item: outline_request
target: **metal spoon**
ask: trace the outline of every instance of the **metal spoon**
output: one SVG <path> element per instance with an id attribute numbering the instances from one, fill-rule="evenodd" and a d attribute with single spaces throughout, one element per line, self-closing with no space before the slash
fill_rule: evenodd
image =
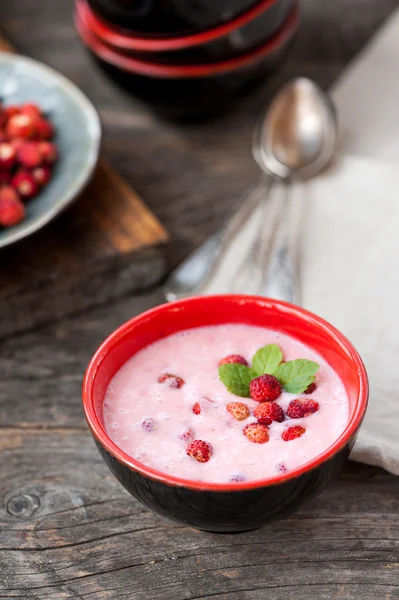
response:
<path id="1" fill-rule="evenodd" d="M 310 177 L 322 170 L 332 157 L 336 145 L 337 127 L 335 111 L 330 99 L 315 83 L 308 79 L 298 78 L 288 83 L 281 89 L 259 121 L 253 135 L 253 156 L 266 175 L 274 177 L 274 183 L 268 179 L 269 190 L 265 190 L 264 179 L 243 203 L 224 229 L 210 238 L 175 270 L 165 283 L 164 292 L 168 301 L 191 295 L 203 293 L 210 289 L 222 292 L 249 292 L 248 284 L 257 281 L 258 289 L 249 291 L 284 299 L 295 303 L 299 303 L 299 288 L 296 265 L 296 234 L 298 222 L 294 203 L 288 193 L 293 179 Z M 229 250 L 241 229 L 247 226 L 254 213 L 259 226 L 251 233 L 253 239 L 249 245 L 250 251 L 241 265 L 229 258 Z M 283 199 L 274 193 L 272 201 L 268 200 L 270 189 L 276 190 L 275 179 L 284 182 Z M 230 282 L 222 281 L 223 272 L 231 273 Z M 254 268 L 260 275 L 260 282 L 253 275 Z M 246 272 L 247 279 L 235 275 Z M 274 249 L 271 253 L 272 238 L 274 238 Z M 276 212 L 276 201 L 280 208 Z"/>
<path id="2" fill-rule="evenodd" d="M 263 295 L 300 304 L 300 286 L 298 272 L 298 247 L 297 240 L 302 211 L 300 203 L 292 196 L 292 181 L 308 178 L 320 172 L 331 159 L 336 146 L 337 132 L 337 123 L 335 110 L 330 99 L 317 84 L 306 78 L 298 78 L 286 84 L 277 95 L 255 128 L 253 141 L 254 157 L 258 164 L 264 172 L 275 176 L 275 184 L 272 188 L 268 204 L 264 206 L 265 219 L 259 236 L 255 241 L 247 261 L 252 262 L 252 272 L 258 271 L 261 283 L 256 292 Z M 276 215 L 276 202 L 279 208 L 278 221 L 267 218 L 272 206 Z M 251 273 L 247 263 L 240 273 Z M 268 246 L 262 246 L 262 239 L 266 239 Z M 241 277 L 242 290 L 247 286 Z M 273 240 L 274 247 L 270 248 Z"/>

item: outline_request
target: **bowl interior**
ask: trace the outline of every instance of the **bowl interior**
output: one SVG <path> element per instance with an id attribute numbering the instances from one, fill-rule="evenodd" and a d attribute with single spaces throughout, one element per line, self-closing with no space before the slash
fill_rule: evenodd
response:
<path id="1" fill-rule="evenodd" d="M 368 391 L 367 378 L 363 364 L 356 351 L 347 339 L 330 325 L 318 317 L 300 308 L 281 302 L 263 298 L 244 296 L 208 296 L 188 299 L 160 306 L 129 321 L 110 336 L 100 348 L 88 367 L 84 388 L 84 406 L 88 420 L 95 437 L 108 446 L 113 454 L 115 447 L 103 429 L 102 411 L 103 399 L 108 385 L 112 377 L 129 358 L 144 347 L 159 339 L 182 330 L 207 325 L 230 323 L 242 323 L 275 329 L 290 335 L 304 343 L 322 355 L 342 379 L 349 397 L 350 413 L 348 426 L 337 442 L 313 461 L 323 462 L 347 443 L 359 426 L 366 408 Z M 123 452 L 118 450 L 118 456 L 124 459 Z M 289 475 L 295 475 L 297 470 L 292 471 Z M 130 459 L 130 463 L 137 463 Z"/>
<path id="2" fill-rule="evenodd" d="M 54 124 L 56 131 L 56 142 L 59 149 L 60 159 L 54 170 L 53 178 L 40 194 L 26 205 L 27 211 L 26 220 L 11 228 L 0 230 L 0 247 L 7 245 L 32 233 L 48 222 L 75 198 L 91 175 L 97 162 L 101 135 L 101 128 L 97 112 L 83 93 L 70 81 L 49 67 L 29 58 L 14 54 L 0 53 L 0 82 L 2 99 L 5 105 L 32 102 L 38 103 Z"/>

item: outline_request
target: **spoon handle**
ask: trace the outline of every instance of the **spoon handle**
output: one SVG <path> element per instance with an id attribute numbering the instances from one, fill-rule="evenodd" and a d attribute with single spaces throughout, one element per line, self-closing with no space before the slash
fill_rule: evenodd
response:
<path id="1" fill-rule="evenodd" d="M 302 214 L 302 205 L 301 198 L 296 197 L 300 186 L 296 183 L 294 187 L 292 180 L 278 180 L 273 187 L 279 198 L 279 216 L 274 238 L 274 243 L 271 249 L 267 267 L 264 271 L 264 276 L 260 292 L 263 295 L 296 304 L 300 304 L 301 300 L 299 269 L 299 251 L 298 236 Z"/>
<path id="2" fill-rule="evenodd" d="M 264 188 L 264 194 L 260 207 L 256 216 L 257 222 L 257 228 L 252 234 L 250 247 L 240 264 L 232 280 L 231 291 L 236 293 L 259 294 L 264 282 L 266 270 L 267 271 L 271 256 L 271 252 L 280 209 L 280 204 L 278 195 L 273 193 L 275 186 L 275 176 L 269 176 L 268 181 L 268 186 Z"/>
<path id="3" fill-rule="evenodd" d="M 243 227 L 249 219 L 263 197 L 264 191 L 264 183 L 262 179 L 252 190 L 241 204 L 237 212 L 230 218 L 225 227 L 206 240 L 204 244 L 196 250 L 178 267 L 172 273 L 167 280 L 163 289 L 166 299 L 171 301 L 188 296 L 202 294 L 207 289 L 217 287 L 223 284 L 220 280 L 220 266 L 224 261 L 230 247 Z"/>

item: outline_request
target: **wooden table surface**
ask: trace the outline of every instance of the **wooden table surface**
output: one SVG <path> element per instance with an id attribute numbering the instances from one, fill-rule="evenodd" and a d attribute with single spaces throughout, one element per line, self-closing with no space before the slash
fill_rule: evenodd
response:
<path id="1" fill-rule="evenodd" d="M 393 600 L 399 598 L 399 479 L 377 469 L 349 463 L 339 479 L 318 498 L 291 517 L 256 532 L 233 535 L 211 534 L 172 524 L 148 511 L 124 492 L 102 462 L 85 426 L 80 403 L 81 378 L 88 359 L 100 341 L 121 322 L 163 300 L 158 289 L 138 297 L 128 297 L 116 303 L 79 314 L 45 328 L 5 339 L 1 343 L 0 413 L 0 598 L 42 599 L 145 600 L 194 600 L 211 597 L 222 600 L 333 600 Z M 290 76 L 301 74 L 313 77 L 327 87 L 399 3 L 395 0 L 303 0 L 302 27 L 289 59 L 282 71 L 247 100 L 238 112 L 211 124 L 177 127 L 160 121 L 106 80 L 93 66 L 78 42 L 71 22 L 72 0 L 3 0 L 0 4 L 0 28 L 22 52 L 45 61 L 64 72 L 87 92 L 100 110 L 105 129 L 104 154 L 122 172 L 170 231 L 174 241 L 173 263 L 215 230 L 258 172 L 250 156 L 250 135 L 256 115 L 278 85 Z"/>

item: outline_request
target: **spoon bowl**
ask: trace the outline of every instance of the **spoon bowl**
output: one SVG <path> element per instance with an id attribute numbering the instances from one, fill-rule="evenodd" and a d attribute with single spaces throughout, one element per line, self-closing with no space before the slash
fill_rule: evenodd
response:
<path id="1" fill-rule="evenodd" d="M 308 178 L 320 172 L 328 163 L 331 159 L 336 146 L 337 130 L 337 122 L 335 109 L 328 95 L 314 82 L 306 78 L 298 78 L 289 82 L 282 88 L 260 119 L 254 131 L 253 144 L 253 154 L 256 161 L 263 171 L 285 179 L 293 177 Z"/>

